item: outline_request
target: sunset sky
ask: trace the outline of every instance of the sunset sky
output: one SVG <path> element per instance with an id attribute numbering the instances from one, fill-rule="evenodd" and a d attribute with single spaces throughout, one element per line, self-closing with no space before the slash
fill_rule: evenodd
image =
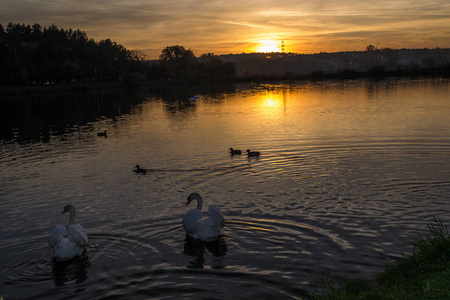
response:
<path id="1" fill-rule="evenodd" d="M 181 45 L 194 51 L 195 56 L 210 52 L 217 54 L 281 51 L 281 41 L 284 41 L 285 51 L 297 53 L 309 53 L 363 50 L 370 44 L 383 48 L 450 48 L 450 0 L 383 0 L 361 1 L 350 0 L 344 1 L 322 0 L 229 0 L 225 1 L 205 0 L 16 0 L 0 0 L 0 23 L 6 26 L 9 22 L 31 24 L 37 23 L 46 26 L 53 25 L 66 29 L 79 29 L 86 32 L 88 37 L 98 41 L 109 38 L 131 50 L 139 50 L 147 54 L 148 58 L 157 58 L 163 48 L 173 45 Z"/>

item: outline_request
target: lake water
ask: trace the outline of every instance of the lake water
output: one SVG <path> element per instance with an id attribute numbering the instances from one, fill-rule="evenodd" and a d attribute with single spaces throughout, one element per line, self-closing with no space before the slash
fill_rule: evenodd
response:
<path id="1" fill-rule="evenodd" d="M 248 84 L 213 87 L 198 86 L 93 92 L 1 99 L 0 119 L 0 280 L 2 296 L 6 299 L 200 299 L 246 299 L 301 298 L 314 289 L 310 276 L 371 278 L 396 258 L 411 250 L 409 244 L 417 233 L 426 234 L 428 222 L 435 216 L 450 225 L 450 81 L 446 79 L 388 80 L 382 81 L 301 82 L 286 84 Z M 202 195 L 206 206 L 216 205 L 225 216 L 226 224 L 219 242 L 207 244 L 187 240 L 180 221 L 186 211 L 186 198 L 194 190 Z M 77 221 L 88 231 L 89 243 L 85 256 L 66 263 L 55 263 L 46 240 L 53 225 L 68 223 L 68 216 L 60 212 L 69 202 L 78 209 Z M 229 147 L 261 151 L 261 157 L 249 159 L 244 155 L 228 156 Z M 145 176 L 131 172 L 136 164 L 148 170 Z M 199 96 L 196 102 L 187 101 L 194 93 Z M 107 129 L 107 139 L 96 135 Z"/>

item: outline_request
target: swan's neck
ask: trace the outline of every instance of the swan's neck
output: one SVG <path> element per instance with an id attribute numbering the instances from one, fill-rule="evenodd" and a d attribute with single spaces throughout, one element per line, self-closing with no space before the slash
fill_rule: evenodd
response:
<path id="1" fill-rule="evenodd" d="M 187 202 L 186 207 L 190 203 L 195 200 L 197 201 L 197 210 L 201 211 L 203 202 L 201 197 L 200 194 L 193 192 L 195 193 L 191 193 L 188 198 L 188 204 Z"/>
<path id="2" fill-rule="evenodd" d="M 197 194 L 192 197 L 192 199 L 197 201 L 197 208 L 200 212 L 201 211 L 203 203 L 202 198 L 199 194 Z"/>
<path id="3" fill-rule="evenodd" d="M 69 221 L 69 225 L 73 224 L 75 219 L 75 211 L 71 212 L 69 212 L 70 216 Z"/>
<path id="4" fill-rule="evenodd" d="M 76 213 L 76 211 L 74 207 L 72 206 L 70 206 L 66 208 L 66 210 L 69 214 L 69 225 L 73 224 L 75 219 Z"/>
<path id="5" fill-rule="evenodd" d="M 197 208 L 200 212 L 201 211 L 203 202 L 201 197 L 199 198 L 197 198 Z"/>

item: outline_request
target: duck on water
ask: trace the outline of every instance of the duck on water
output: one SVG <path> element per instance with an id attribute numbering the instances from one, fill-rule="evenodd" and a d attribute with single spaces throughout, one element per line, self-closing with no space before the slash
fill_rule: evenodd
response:
<path id="1" fill-rule="evenodd" d="M 236 150 L 232 148 L 229 149 L 230 155 L 238 155 L 242 154 L 242 151 L 241 150 L 237 150 L 236 148 Z"/>
<path id="2" fill-rule="evenodd" d="M 260 156 L 260 152 L 258 151 L 250 151 L 250 149 L 247 149 L 246 152 L 248 157 L 258 157 Z"/>
<path id="3" fill-rule="evenodd" d="M 102 137 L 107 137 L 107 132 L 105 129 L 103 132 L 99 132 L 98 131 L 97 136 L 101 137 L 104 136 Z"/>
<path id="4" fill-rule="evenodd" d="M 133 171 L 137 173 L 137 174 L 141 174 L 146 175 L 146 169 L 140 168 L 140 165 L 136 165 L 135 169 Z"/>

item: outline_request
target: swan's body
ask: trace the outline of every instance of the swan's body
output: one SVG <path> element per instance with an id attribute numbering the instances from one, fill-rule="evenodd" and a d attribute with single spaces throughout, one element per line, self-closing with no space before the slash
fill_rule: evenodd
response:
<path id="1" fill-rule="evenodd" d="M 198 98 L 198 96 L 196 95 L 187 99 L 190 100 L 188 101 L 195 102 Z"/>
<path id="2" fill-rule="evenodd" d="M 188 198 L 187 206 L 192 200 L 197 200 L 197 209 L 192 209 L 187 212 L 183 218 L 183 226 L 188 235 L 193 238 L 208 242 L 214 241 L 219 238 L 220 230 L 224 227 L 225 223 L 224 217 L 220 211 L 214 206 L 210 206 L 208 210 L 210 215 L 204 219 L 201 210 L 203 204 L 202 197 L 197 193 L 191 193 Z"/>
<path id="3" fill-rule="evenodd" d="M 141 166 L 137 165 L 136 166 L 134 172 L 137 172 L 135 173 L 146 175 L 146 170 L 139 167 Z"/>
<path id="4" fill-rule="evenodd" d="M 230 155 L 233 155 L 238 154 L 238 155 L 242 154 L 242 151 L 240 150 L 235 150 L 232 148 L 229 149 Z"/>
<path id="5" fill-rule="evenodd" d="M 106 137 L 107 135 L 107 131 L 105 130 L 102 132 L 97 133 L 98 136 L 105 136 Z"/>
<path id="6" fill-rule="evenodd" d="M 53 256 L 56 260 L 60 261 L 64 261 L 69 260 L 73 258 L 82 254 L 84 249 L 88 242 L 86 232 L 82 225 L 78 224 L 73 224 L 75 217 L 75 208 L 71 205 L 67 205 L 64 209 L 63 213 L 69 212 L 70 216 L 69 224 L 67 229 L 62 225 L 56 225 L 50 233 L 48 241 L 50 246 L 53 248 Z"/>
<path id="7" fill-rule="evenodd" d="M 251 151 L 248 149 L 247 148 L 246 152 L 248 156 L 249 157 L 260 156 L 260 152 L 256 151 Z"/>

